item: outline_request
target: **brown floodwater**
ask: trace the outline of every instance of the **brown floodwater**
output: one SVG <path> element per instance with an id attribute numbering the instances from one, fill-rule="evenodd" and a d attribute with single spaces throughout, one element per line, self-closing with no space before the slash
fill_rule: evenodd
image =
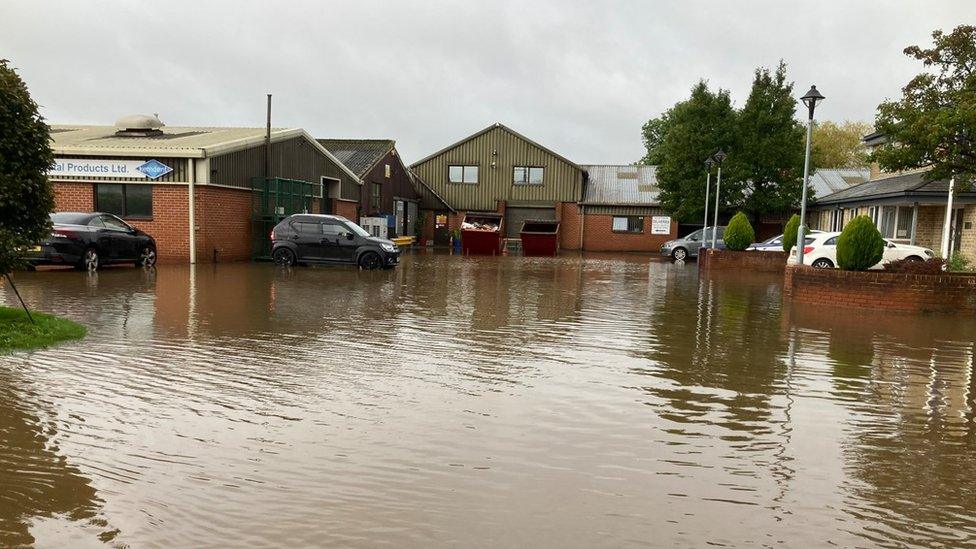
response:
<path id="1" fill-rule="evenodd" d="M 371 273 L 343 267 L 280 269 L 266 263 L 107 269 L 96 274 L 70 272 L 16 273 L 22 294 L 35 308 L 71 317 L 90 327 L 86 340 L 38 352 L 0 355 L 0 546 L 83 547 L 529 546 L 534 547 L 642 546 L 953 547 L 976 544 L 976 319 L 852 314 L 841 310 L 784 305 L 779 277 L 721 274 L 699 280 L 695 264 L 675 265 L 644 256 L 563 255 L 557 258 L 466 258 L 424 253 L 406 256 L 397 270 Z M 15 303 L 7 286 L 0 301 Z"/>

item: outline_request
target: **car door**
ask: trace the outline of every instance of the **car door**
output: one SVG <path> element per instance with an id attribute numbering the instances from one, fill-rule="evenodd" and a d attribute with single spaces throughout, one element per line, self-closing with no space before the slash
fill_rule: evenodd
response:
<path id="1" fill-rule="evenodd" d="M 352 262 L 356 260 L 356 252 L 360 246 L 361 240 L 355 232 L 345 224 L 340 224 L 340 234 L 338 239 L 339 257 L 344 261 Z"/>
<path id="2" fill-rule="evenodd" d="M 345 239 L 346 229 L 341 225 L 335 222 L 327 222 L 323 224 L 324 237 L 323 258 L 330 261 L 339 261 L 343 260 L 343 252 L 340 246 L 340 240 Z"/>
<path id="3" fill-rule="evenodd" d="M 889 241 L 885 240 L 885 246 L 880 264 L 884 264 L 901 259 L 905 256 L 902 250 L 898 248 L 895 244 Z"/>
<path id="4" fill-rule="evenodd" d="M 295 231 L 294 240 L 297 248 L 299 260 L 320 260 L 324 258 L 325 246 L 325 236 L 322 223 L 315 221 L 297 221 L 290 223 Z"/>
<path id="5" fill-rule="evenodd" d="M 108 214 L 101 214 L 100 219 L 105 228 L 101 233 L 99 245 L 101 257 L 114 261 L 121 261 L 134 258 L 135 253 L 133 249 L 134 245 L 129 235 L 130 227 L 115 216 Z"/>

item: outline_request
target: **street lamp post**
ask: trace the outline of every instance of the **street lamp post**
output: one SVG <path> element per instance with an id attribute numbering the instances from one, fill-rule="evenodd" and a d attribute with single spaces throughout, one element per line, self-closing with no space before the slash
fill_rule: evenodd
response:
<path id="1" fill-rule="evenodd" d="M 799 226 L 797 230 L 797 239 L 796 243 L 798 264 L 803 266 L 804 260 L 805 235 L 806 217 L 807 189 L 809 183 L 809 173 L 812 143 L 812 134 L 814 122 L 814 112 L 818 102 L 822 101 L 825 97 L 820 93 L 814 85 L 801 99 L 808 108 L 808 121 L 805 157 L 800 219 Z"/>
<path id="2" fill-rule="evenodd" d="M 715 249 L 717 245 L 717 221 L 719 210 L 719 203 L 721 180 L 721 173 L 722 163 L 727 155 L 721 149 L 713 155 L 713 161 L 718 168 L 717 171 L 717 181 L 715 201 L 715 206 L 713 216 L 713 223 L 711 248 Z"/>
<path id="3" fill-rule="evenodd" d="M 706 191 L 705 202 L 704 219 L 702 237 L 703 243 L 707 238 L 708 215 L 709 209 L 710 179 L 711 171 L 714 161 L 709 157 L 705 162 L 706 172 L 707 170 L 706 185 Z"/>

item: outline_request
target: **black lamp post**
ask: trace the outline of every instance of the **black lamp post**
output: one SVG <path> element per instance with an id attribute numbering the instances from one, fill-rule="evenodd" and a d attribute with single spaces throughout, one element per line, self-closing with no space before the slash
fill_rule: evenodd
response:
<path id="1" fill-rule="evenodd" d="M 706 180 L 706 192 L 705 201 L 704 218 L 702 239 L 703 243 L 707 237 L 707 233 L 709 205 L 710 181 L 711 170 L 714 164 L 714 162 L 710 156 L 704 163 L 706 168 L 707 175 Z"/>
<path id="2" fill-rule="evenodd" d="M 719 210 L 719 203 L 721 180 L 721 170 L 722 164 L 727 155 L 721 149 L 713 155 L 712 159 L 714 163 L 718 167 L 717 174 L 717 183 L 715 201 L 715 207 L 713 215 L 714 223 L 713 221 L 711 248 L 715 249 L 717 245 L 717 221 Z"/>
<path id="3" fill-rule="evenodd" d="M 826 98 L 817 90 L 816 86 L 812 86 L 811 88 L 801 99 L 808 109 L 808 122 L 803 181 L 801 204 L 800 222 L 797 232 L 797 243 L 796 241 L 798 264 L 802 265 L 804 261 L 805 233 L 806 219 L 807 190 L 809 183 L 809 172 L 812 143 L 812 133 L 814 122 L 814 114 L 817 104 Z"/>

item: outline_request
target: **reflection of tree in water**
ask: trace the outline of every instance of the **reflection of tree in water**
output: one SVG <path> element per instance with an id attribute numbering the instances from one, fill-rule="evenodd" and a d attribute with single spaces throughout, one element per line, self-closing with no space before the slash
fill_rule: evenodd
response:
<path id="1" fill-rule="evenodd" d="M 118 534 L 117 530 L 109 530 L 105 521 L 98 516 L 99 500 L 94 489 L 78 468 L 68 463 L 65 457 L 59 454 L 52 438 L 53 425 L 43 423 L 39 414 L 30 409 L 30 403 L 24 400 L 23 391 L 13 386 L 20 383 L 10 380 L 7 372 L 0 371 L 0 547 L 12 547 L 30 545 L 35 541 L 29 531 L 32 519 L 59 516 L 64 516 L 74 521 L 83 521 L 104 531 L 99 537 L 103 542 L 111 542 Z"/>

